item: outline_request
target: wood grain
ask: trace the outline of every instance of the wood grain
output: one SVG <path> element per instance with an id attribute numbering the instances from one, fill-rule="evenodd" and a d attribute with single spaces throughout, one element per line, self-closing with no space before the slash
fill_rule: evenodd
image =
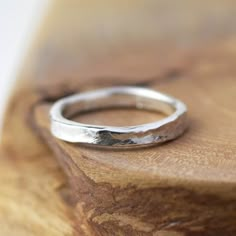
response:
<path id="1" fill-rule="evenodd" d="M 7 235 L 14 236 L 37 235 L 54 236 L 63 235 L 73 235 L 73 215 L 71 209 L 72 204 L 68 204 L 69 194 L 66 178 L 57 163 L 54 159 L 50 150 L 42 142 L 32 129 L 29 127 L 27 117 L 32 105 L 38 100 L 38 96 L 32 91 L 32 84 L 27 81 L 21 80 L 14 92 L 6 112 L 6 118 L 3 131 L 3 135 L 1 144 L 0 163 L 0 235 L 3 236 Z"/>

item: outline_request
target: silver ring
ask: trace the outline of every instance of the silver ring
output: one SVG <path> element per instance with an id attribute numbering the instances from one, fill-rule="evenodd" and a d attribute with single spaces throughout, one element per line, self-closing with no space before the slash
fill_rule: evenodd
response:
<path id="1" fill-rule="evenodd" d="M 90 144 L 102 146 L 126 147 L 141 145 L 147 145 L 159 143 L 174 139 L 181 135 L 185 130 L 187 126 L 187 119 L 186 115 L 187 109 L 186 105 L 181 101 L 170 96 L 150 89 L 137 87 L 125 87 L 114 87 L 77 94 L 58 100 L 52 107 L 50 111 L 51 125 L 51 133 L 57 138 L 68 142 Z M 138 109 L 153 110 L 169 115 L 165 118 L 154 122 L 133 126 L 116 127 L 114 126 L 102 126 L 80 123 L 73 121 L 68 118 L 71 108 L 81 112 L 111 107 L 130 107 L 132 106 Z"/>

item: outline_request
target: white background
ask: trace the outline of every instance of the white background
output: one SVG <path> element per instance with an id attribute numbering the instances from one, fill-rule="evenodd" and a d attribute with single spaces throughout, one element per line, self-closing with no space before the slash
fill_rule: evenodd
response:
<path id="1" fill-rule="evenodd" d="M 32 40 L 35 31 L 36 31 L 39 24 L 49 5 L 49 0 L 0 0 L 0 133 L 1 135 L 2 119 L 7 99 L 10 93 L 12 88 L 18 72 L 27 50 Z"/>

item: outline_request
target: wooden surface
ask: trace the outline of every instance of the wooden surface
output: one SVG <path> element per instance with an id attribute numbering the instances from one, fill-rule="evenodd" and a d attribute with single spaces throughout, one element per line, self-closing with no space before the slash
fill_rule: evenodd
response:
<path id="1" fill-rule="evenodd" d="M 73 235 L 73 215 L 68 204 L 65 204 L 65 199 L 68 199 L 67 194 L 68 190 L 65 176 L 54 159 L 50 151 L 47 147 L 31 129 L 28 124 L 27 118 L 31 105 L 35 102 L 37 97 L 32 90 L 28 83 L 22 81 L 17 86 L 6 113 L 6 121 L 4 127 L 1 146 L 0 161 L 0 236 L 10 235 L 8 236 L 42 235 L 54 236 L 63 235 Z M 18 104 L 19 99 L 22 101 Z"/>
<path id="2" fill-rule="evenodd" d="M 30 54 L 7 111 L 4 127 L 0 161 L 0 235 L 131 235 L 180 236 L 232 236 L 236 234 L 236 112 L 236 63 L 236 39 L 230 27 L 225 30 L 222 38 L 209 32 L 210 41 L 202 43 L 204 27 L 208 28 L 213 23 L 206 21 L 202 22 L 192 6 L 189 11 L 193 13 L 193 32 L 202 32 L 195 40 L 189 39 L 187 48 L 179 46 L 175 42 L 184 40 L 176 34 L 172 43 L 164 42 L 156 35 L 156 41 L 146 39 L 138 42 L 129 38 L 130 43 L 122 45 L 121 41 L 117 39 L 118 45 L 109 47 L 106 53 L 96 52 L 98 56 L 94 58 L 94 52 L 78 54 L 79 50 L 75 41 L 70 38 L 70 45 L 63 43 L 66 34 L 53 34 L 47 29 Z M 48 111 L 53 101 L 58 98 L 72 93 L 116 84 L 123 84 L 147 86 L 173 95 L 183 100 L 189 107 L 190 128 L 183 136 L 172 142 L 150 148 L 118 151 L 89 148 L 84 146 L 68 144 L 51 137 L 49 130 Z M 99 124 L 125 125 L 144 122 L 161 118 L 157 114 L 132 110 L 112 110 L 75 117 L 79 120 Z M 225 4 L 216 1 L 216 5 L 225 6 L 229 13 L 226 18 L 224 11 L 210 14 L 217 15 L 225 22 L 230 21 L 230 12 L 234 11 L 228 0 Z M 56 37 L 57 43 L 50 52 L 40 54 Z M 51 21 L 59 25 L 59 21 L 58 12 Z M 176 27 L 181 32 L 181 24 L 188 25 L 177 20 Z M 81 63 L 82 54 L 89 58 Z M 71 34 L 80 34 L 78 30 Z M 199 9 L 203 8 L 200 0 Z"/>
<path id="3" fill-rule="evenodd" d="M 44 137 L 55 152 L 71 181 L 72 187 L 76 193 L 74 197 L 78 208 L 78 224 L 85 219 L 89 222 L 84 228 L 99 235 L 143 235 L 154 234 L 161 230 L 173 232 L 185 232 L 179 235 L 201 235 L 205 232 L 211 235 L 236 233 L 236 170 L 236 162 L 235 157 L 236 149 L 235 114 L 236 106 L 234 102 L 236 98 L 236 90 L 234 62 L 230 65 L 228 60 L 236 57 L 231 51 L 231 46 L 222 44 L 221 48 L 217 47 L 212 57 L 213 50 L 201 52 L 188 70 L 170 78 L 161 79 L 157 78 L 148 83 L 149 86 L 174 95 L 186 102 L 189 107 L 190 127 L 187 133 L 175 141 L 154 147 L 135 150 L 118 151 L 93 148 L 69 144 L 55 139 L 50 136 L 48 114 L 50 103 L 37 104 L 34 110 L 36 128 Z M 133 111 L 123 111 L 118 110 L 89 114 L 77 118 L 81 121 L 98 124 L 107 123 L 114 125 L 121 125 L 139 123 L 159 118 L 154 114 L 149 114 Z M 76 91 L 84 90 L 78 80 L 74 82 L 73 86 Z M 127 84 L 136 84 L 136 79 L 126 79 Z M 107 66 L 117 67 L 106 62 Z M 224 81 L 222 84 L 222 74 L 224 74 Z M 156 67 L 148 70 L 156 71 Z"/>

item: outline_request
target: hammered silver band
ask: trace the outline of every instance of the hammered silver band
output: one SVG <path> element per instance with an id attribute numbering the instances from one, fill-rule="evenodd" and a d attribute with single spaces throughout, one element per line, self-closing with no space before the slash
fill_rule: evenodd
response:
<path id="1" fill-rule="evenodd" d="M 160 143 L 177 138 L 179 136 L 184 132 L 187 126 L 187 121 L 186 117 L 187 109 L 186 105 L 179 100 L 165 94 L 150 89 L 137 87 L 114 87 L 81 93 L 66 97 L 59 100 L 53 105 L 50 111 L 51 125 L 51 132 L 56 138 L 73 143 L 82 143 L 103 146 L 126 147 L 141 145 L 146 145 Z M 68 118 L 70 111 L 76 108 L 77 112 L 92 111 L 90 110 L 107 108 L 109 107 L 133 107 L 140 109 L 150 110 L 165 113 L 167 117 L 159 121 L 133 126 L 125 126 L 121 127 L 109 126 L 103 126 L 86 124 L 73 121 Z"/>

